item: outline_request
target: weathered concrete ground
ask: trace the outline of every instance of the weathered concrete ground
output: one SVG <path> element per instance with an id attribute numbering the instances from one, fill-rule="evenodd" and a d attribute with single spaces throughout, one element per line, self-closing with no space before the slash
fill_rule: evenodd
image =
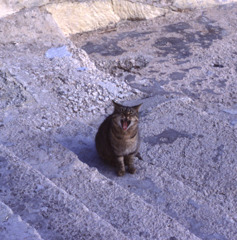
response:
<path id="1" fill-rule="evenodd" d="M 213 111 L 220 113 L 231 114 L 231 110 L 236 109 L 237 96 L 236 87 L 237 58 L 236 49 L 236 7 L 222 6 L 219 8 L 180 13 L 174 13 L 168 14 L 164 17 L 146 21 L 120 23 L 117 27 L 91 34 L 75 35 L 71 38 L 77 45 L 86 51 L 99 67 L 114 75 L 126 80 L 129 85 L 151 95 L 160 95 L 160 97 L 171 98 L 182 96 L 187 96 L 194 100 L 195 104 L 210 113 Z"/>
<path id="2" fill-rule="evenodd" d="M 0 20 L 0 225 L 0 239 L 7 239 L 62 239 L 163 239 L 175 240 L 186 239 L 229 240 L 236 239 L 237 233 L 237 60 L 237 5 L 228 5 L 211 9 L 169 13 L 163 17 L 146 21 L 121 22 L 115 26 L 89 33 L 79 34 L 65 38 L 50 16 L 45 10 L 37 8 L 21 12 Z M 129 104 L 143 103 L 141 114 L 141 128 L 142 136 L 141 153 L 143 160 L 136 159 L 137 173 L 133 175 L 128 174 L 121 178 L 117 177 L 112 169 L 101 162 L 95 152 L 94 137 L 97 129 L 103 118 L 112 111 L 111 104 L 112 99 Z"/>

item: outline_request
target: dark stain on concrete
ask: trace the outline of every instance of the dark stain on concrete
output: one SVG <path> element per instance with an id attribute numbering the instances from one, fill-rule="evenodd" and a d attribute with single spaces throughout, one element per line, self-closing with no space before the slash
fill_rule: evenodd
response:
<path id="1" fill-rule="evenodd" d="M 189 89 L 183 88 L 181 89 L 183 93 L 189 97 L 194 100 L 196 100 L 200 98 L 200 94 L 198 93 L 191 92 Z"/>
<path id="2" fill-rule="evenodd" d="M 224 68 L 224 65 L 223 65 L 219 63 L 215 63 L 214 62 L 213 67 L 218 68 Z"/>
<path id="3" fill-rule="evenodd" d="M 179 132 L 174 129 L 166 129 L 161 133 L 157 135 L 153 136 L 146 137 L 145 140 L 153 146 L 155 146 L 157 144 L 171 144 L 175 142 L 178 138 L 185 138 L 192 139 L 194 136 L 191 134 L 184 132 Z"/>
<path id="4" fill-rule="evenodd" d="M 5 158 L 2 156 L 0 156 L 0 178 L 1 176 L 1 167 L 3 169 L 7 167 L 8 163 L 6 159 L 7 158 Z"/>
<path id="5" fill-rule="evenodd" d="M 211 46 L 214 40 L 222 39 L 224 29 L 218 26 L 215 26 L 212 21 L 206 18 L 206 21 L 202 21 L 199 19 L 200 24 L 205 25 L 205 31 L 194 31 L 188 23 L 181 22 L 174 24 L 169 25 L 164 27 L 164 32 L 171 33 L 175 33 L 180 34 L 180 37 L 166 37 L 158 38 L 153 45 L 156 48 L 160 50 L 156 53 L 160 56 L 165 57 L 171 54 L 174 58 L 179 59 L 190 57 L 192 55 L 191 46 L 192 44 L 198 46 L 202 48 L 207 49 Z"/>
<path id="6" fill-rule="evenodd" d="M 154 70 L 150 70 L 147 72 L 152 73 L 158 73 L 160 71 Z"/>
<path id="7" fill-rule="evenodd" d="M 186 75 L 186 73 L 180 72 L 174 72 L 170 74 L 169 77 L 174 81 L 182 80 Z"/>
<path id="8" fill-rule="evenodd" d="M 114 41 L 111 40 L 107 41 L 106 41 L 101 44 L 96 44 L 92 42 L 87 42 L 84 46 L 83 44 L 82 49 L 86 51 L 88 54 L 97 53 L 98 53 L 103 56 L 117 56 L 122 54 L 127 51 L 123 49 L 120 47 L 116 45 L 118 44 Z"/>
<path id="9" fill-rule="evenodd" d="M 153 33 L 153 31 L 148 31 L 142 32 L 132 31 L 130 32 L 123 32 L 118 34 L 116 38 L 120 41 L 126 38 L 140 38 Z M 147 38 L 145 39 L 149 40 L 149 38 Z M 144 39 L 144 38 L 142 39 L 143 41 Z"/>
<path id="10" fill-rule="evenodd" d="M 179 240 L 175 237 L 170 237 L 169 240 Z"/>
<path id="11" fill-rule="evenodd" d="M 186 60 L 182 61 L 184 60 L 180 60 L 176 62 L 177 65 L 181 65 L 187 63 L 191 62 L 189 61 L 191 60 Z"/>
<path id="12" fill-rule="evenodd" d="M 197 79 L 193 81 L 189 84 L 192 86 L 201 86 L 204 81 L 204 79 Z"/>
<path id="13" fill-rule="evenodd" d="M 222 156 L 223 154 L 224 149 L 224 145 L 223 144 L 219 146 L 216 151 L 217 151 L 216 155 L 211 159 L 215 162 L 218 162 Z"/>
<path id="14" fill-rule="evenodd" d="M 221 88 L 225 88 L 226 86 L 226 84 L 227 80 L 225 79 L 221 80 L 219 80 L 217 84 L 217 87 Z"/>
<path id="15" fill-rule="evenodd" d="M 131 82 L 135 80 L 136 76 L 132 74 L 128 74 L 125 78 L 126 81 Z"/>
<path id="16" fill-rule="evenodd" d="M 190 24 L 189 24 L 185 22 L 180 22 L 175 24 L 171 24 L 169 25 L 164 27 L 165 31 L 168 32 L 172 32 L 183 33 L 184 30 L 191 29 L 191 28 Z"/>
<path id="17" fill-rule="evenodd" d="M 199 70 L 203 68 L 199 66 L 194 66 L 194 67 L 182 69 L 182 71 L 188 72 L 194 69 L 198 69 Z"/>
<path id="18" fill-rule="evenodd" d="M 182 59 L 191 56 L 190 48 L 184 39 L 176 37 L 163 37 L 158 39 L 157 39 L 153 45 L 154 47 L 159 49 L 159 51 L 157 53 L 158 56 L 167 57 L 170 53 L 174 57 L 178 59 Z"/>
<path id="19" fill-rule="evenodd" d="M 103 37 L 100 39 L 104 42 L 100 43 L 97 43 L 89 41 L 84 45 L 81 48 L 87 52 L 88 54 L 97 53 L 103 56 L 117 56 L 121 55 L 125 52 L 128 52 L 122 48 L 118 46 L 119 41 L 121 41 L 127 38 L 133 38 L 131 39 L 138 38 L 136 39 L 142 38 L 141 41 L 145 41 L 143 37 L 154 32 L 149 31 L 145 32 L 140 32 L 132 31 L 130 32 L 123 32 L 116 35 L 112 37 Z M 146 37 L 146 41 L 150 40 Z"/>
<path id="20" fill-rule="evenodd" d="M 216 93 L 215 93 L 213 89 L 212 89 L 207 88 L 202 91 L 204 92 L 215 95 L 221 95 Z"/>

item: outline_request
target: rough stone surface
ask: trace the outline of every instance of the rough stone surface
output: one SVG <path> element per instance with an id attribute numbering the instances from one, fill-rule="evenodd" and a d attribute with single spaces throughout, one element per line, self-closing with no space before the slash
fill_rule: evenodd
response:
<path id="1" fill-rule="evenodd" d="M 1 140 L 5 143 L 8 141 L 8 148 L 18 156 L 43 174 L 55 184 L 62 189 L 79 200 L 92 211 L 97 214 L 130 239 L 143 239 L 145 235 L 150 239 L 162 239 L 175 236 L 181 239 L 198 239 L 174 220 L 171 216 L 168 216 L 159 210 L 159 208 L 155 208 L 136 195 L 130 194 L 130 192 L 103 176 L 94 168 L 90 168 L 85 164 L 78 160 L 74 154 L 57 143 L 58 142 L 64 145 L 67 143 L 66 134 L 63 129 L 59 129 L 54 133 L 53 131 L 44 133 L 28 131 L 28 126 L 23 126 L 22 121 L 12 121 L 12 122 L 5 126 L 2 132 Z M 94 137 L 90 131 L 88 131 L 89 139 L 93 141 Z M 14 127 L 17 129 L 21 129 L 21 131 L 8 131 Z M 9 196 L 4 196 L 6 202 Z M 82 126 L 85 130 L 87 126 Z M 74 124 L 70 122 L 69 126 Z M 44 231 L 41 228 L 39 232 Z M 3 186 L 6 184 L 3 181 Z"/>
<path id="2" fill-rule="evenodd" d="M 9 16 L 1 21 L 1 32 L 0 36 L 1 42 L 1 77 L 4 81 L 1 83 L 3 90 L 3 100 L 2 105 L 10 104 L 10 100 L 16 103 L 20 101 L 26 100 L 26 93 L 29 95 L 24 105 L 28 106 L 33 111 L 37 111 L 32 115 L 31 110 L 29 118 L 32 124 L 37 128 L 50 129 L 54 126 L 59 125 L 61 121 L 67 122 L 71 116 L 83 116 L 88 119 L 92 118 L 96 114 L 104 113 L 106 107 L 112 99 L 117 98 L 122 99 L 139 95 L 137 90 L 133 90 L 128 84 L 122 83 L 118 80 L 96 69 L 94 65 L 83 50 L 77 49 L 74 45 L 64 38 L 48 13 L 35 9 L 29 12 L 22 12 L 14 16 Z M 12 87 L 17 88 L 19 93 L 16 99 L 8 99 L 15 97 L 8 94 Z M 6 38 L 4 33 L 9 25 L 13 25 L 12 33 Z M 32 29 L 32 19 L 42 20 L 41 25 L 38 23 L 34 25 L 34 29 Z M 62 54 L 62 46 L 68 54 Z M 36 110 L 35 105 L 40 106 L 41 111 Z M 53 49 L 55 56 L 49 54 Z M 17 31 L 21 32 L 21 40 L 19 35 Z M 13 108 L 13 112 L 18 108 Z M 22 117 L 26 119 L 26 114 Z M 50 111 L 46 110 L 50 107 Z"/>
<path id="3" fill-rule="evenodd" d="M 139 20 L 152 18 L 164 15 L 168 10 L 177 11 L 181 11 L 185 9 L 202 8 L 218 5 L 234 3 L 237 0 L 158 0 L 153 1 L 149 0 L 99 0 L 95 1 L 89 0 L 66 0 L 62 1 L 56 0 L 45 0 L 41 1 L 37 0 L 13 0 L 9 1 L 3 0 L 0 4 L 0 18 L 7 16 L 20 11 L 23 9 L 28 9 L 36 7 L 46 8 L 52 15 L 54 19 L 61 29 L 66 35 L 93 30 L 113 24 L 117 23 L 118 21 L 126 19 L 135 20 Z"/>
<path id="4" fill-rule="evenodd" d="M 78 47 L 82 47 L 96 63 L 98 67 L 123 79 L 131 86 L 145 92 L 151 96 L 155 96 L 159 95 L 161 99 L 171 99 L 175 97 L 187 96 L 194 100 L 196 105 L 211 114 L 215 113 L 229 120 L 231 124 L 235 125 L 236 113 L 235 115 L 237 90 L 235 81 L 236 77 L 236 27 L 233 22 L 237 21 L 235 12 L 237 5 L 228 6 L 190 12 L 166 15 L 166 17 L 153 20 L 144 21 L 139 24 L 133 22 L 121 24 L 114 31 L 106 33 L 106 38 L 100 30 L 97 34 L 90 35 L 89 33 L 80 38 L 76 35 L 71 37 Z M 135 63 L 141 55 L 147 63 L 146 67 L 140 68 L 133 67 L 129 72 L 126 68 L 120 69 L 121 62 L 126 62 L 126 58 Z M 218 17 L 222 14 L 222 18 Z"/>
<path id="5" fill-rule="evenodd" d="M 76 34 L 66 37 L 52 15 L 47 11 L 45 6 L 38 7 L 36 0 L 36 5 L 0 19 L 0 202 L 0 239 L 13 239 L 20 228 L 20 239 L 66 239 L 176 239 L 231 240 L 236 238 L 237 220 L 236 187 L 237 157 L 237 87 L 236 83 L 237 71 L 236 27 L 237 17 L 235 4 L 212 8 L 180 11 L 177 7 L 162 17 L 143 21 L 122 21 L 90 33 Z M 121 178 L 116 176 L 113 169 L 101 162 L 95 150 L 94 138 L 99 125 L 107 115 L 112 112 L 112 98 L 129 105 L 142 103 L 140 128 L 142 135 L 141 153 L 143 160 L 136 159 L 137 172 L 133 175 L 127 174 Z M 175 1 L 153 1 L 154 6 L 170 9 Z M 151 1 L 139 1 L 134 6 L 138 6 L 142 2 L 151 5 Z M 55 4 L 55 0 L 46 3 Z M 131 1 L 125 6 L 131 6 Z"/>
<path id="6" fill-rule="evenodd" d="M 97 129 L 93 126 L 85 126 L 80 123 L 71 123 L 63 127 L 56 134 L 56 139 L 63 145 L 78 155 L 78 158 L 93 168 L 97 168 L 101 173 L 129 191 L 136 194 L 144 199 L 148 203 L 162 210 L 168 215 L 184 225 L 193 233 L 201 239 L 210 239 L 214 238 L 227 239 L 231 239 L 237 234 L 236 229 L 236 205 L 235 200 L 236 192 L 235 188 L 236 176 L 236 164 L 235 160 L 237 143 L 232 128 L 226 123 L 220 122 L 216 119 L 195 108 L 193 102 L 190 98 L 182 98 L 184 99 L 168 101 L 153 108 L 147 113 L 145 109 L 142 112 L 141 127 L 143 139 L 143 143 L 141 148 L 142 162 L 137 159 L 136 164 L 138 168 L 137 172 L 134 176 L 128 175 L 122 178 L 116 177 L 113 169 L 101 163 L 94 148 L 94 137 Z M 232 172 L 228 174 L 229 165 L 231 166 Z M 77 134 L 77 129 L 81 129 Z M 224 141 L 229 138 L 228 142 Z M 155 134 L 158 130 L 159 134 Z"/>
<path id="7" fill-rule="evenodd" d="M 1 163 L 0 167 L 1 189 L 0 197 L 5 202 L 16 212 L 17 212 L 38 230 L 44 239 L 127 239 L 124 235 L 120 233 L 108 223 L 104 221 L 97 215 L 90 211 L 78 200 L 56 186 L 49 180 L 27 164 L 21 161 L 10 152 L 2 146 L 0 146 Z M 24 236 L 20 234 L 21 240 Z"/>
<path id="8" fill-rule="evenodd" d="M 0 238 L 4 240 L 4 239 L 11 240 L 17 240 L 20 236 L 22 239 L 31 240 L 29 239 L 36 240 L 43 240 L 37 231 L 28 224 L 23 221 L 22 221 L 21 217 L 13 213 L 13 211 L 7 205 L 0 201 Z"/>
<path id="9" fill-rule="evenodd" d="M 74 2 L 66 2 L 47 5 L 46 8 L 52 15 L 54 19 L 61 29 L 65 35 L 67 35 L 84 32 L 106 27 L 110 25 L 113 25 L 122 20 L 130 19 L 131 20 L 139 20 L 153 18 L 159 16 L 164 15 L 167 10 L 160 8 L 147 4 L 132 2 L 124 0 L 114 0 L 110 1 L 106 0 L 104 1 L 96 1 Z M 70 12 L 70 15 L 67 13 Z"/>

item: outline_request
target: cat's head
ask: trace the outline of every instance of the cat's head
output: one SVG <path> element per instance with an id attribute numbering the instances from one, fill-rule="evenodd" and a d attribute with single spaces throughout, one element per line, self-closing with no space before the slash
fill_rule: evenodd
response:
<path id="1" fill-rule="evenodd" d="M 123 131 L 127 131 L 130 128 L 137 125 L 138 123 L 138 118 L 139 116 L 138 111 L 142 104 L 130 107 L 128 106 L 124 106 L 115 102 L 116 101 L 112 101 L 114 106 L 114 109 L 113 118 L 115 122 Z"/>

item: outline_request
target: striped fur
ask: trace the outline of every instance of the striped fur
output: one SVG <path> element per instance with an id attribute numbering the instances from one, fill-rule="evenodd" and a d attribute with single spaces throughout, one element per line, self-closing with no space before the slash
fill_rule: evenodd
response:
<path id="1" fill-rule="evenodd" d="M 97 151 L 101 159 L 110 164 L 115 165 L 117 172 L 118 176 L 122 176 L 125 174 L 125 170 L 126 166 L 129 173 L 135 173 L 136 170 L 134 166 L 134 158 L 138 152 L 139 147 L 140 143 L 139 128 L 139 116 L 138 112 L 141 105 L 130 107 L 124 106 L 117 103 L 113 101 L 114 107 L 114 111 L 111 115 L 106 118 L 99 128 L 95 138 L 96 146 Z"/>

